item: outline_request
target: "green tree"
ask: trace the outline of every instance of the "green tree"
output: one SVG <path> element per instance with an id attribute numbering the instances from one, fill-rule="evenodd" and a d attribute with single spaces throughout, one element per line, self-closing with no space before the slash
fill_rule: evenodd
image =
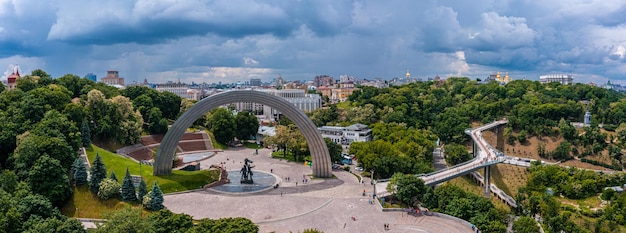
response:
<path id="1" fill-rule="evenodd" d="M 448 164 L 455 165 L 469 160 L 472 159 L 472 155 L 469 153 L 464 145 L 462 145 L 454 143 L 451 143 L 444 146 L 445 159 Z"/>
<path id="2" fill-rule="evenodd" d="M 185 214 L 176 214 L 166 209 L 162 209 L 150 215 L 147 220 L 153 227 L 156 233 L 181 233 L 186 232 L 194 226 L 192 216 Z"/>
<path id="3" fill-rule="evenodd" d="M 85 112 L 85 107 L 80 103 L 75 103 L 71 102 L 73 103 L 67 103 L 64 108 L 61 112 L 63 114 L 67 117 L 67 119 L 71 121 L 77 126 L 83 122 L 84 121 L 88 120 L 86 110 Z M 82 130 L 81 128 L 81 132 L 82 134 Z"/>
<path id="4" fill-rule="evenodd" d="M 33 76 L 25 76 L 20 78 L 16 80 L 17 84 L 16 87 L 25 92 L 28 92 L 32 90 L 37 88 L 37 82 Z"/>
<path id="5" fill-rule="evenodd" d="M 18 202 L 16 198 L 10 194 L 1 189 L 0 190 L 0 232 L 14 233 L 21 232 L 22 219 L 22 215 L 18 209 Z"/>
<path id="6" fill-rule="evenodd" d="M 283 151 L 283 156 L 286 156 L 287 144 L 289 142 L 290 136 L 290 131 L 289 127 L 281 125 L 277 125 L 275 130 L 275 134 L 274 136 L 270 136 L 264 137 L 264 145 L 273 145 L 277 146 L 279 150 L 282 149 Z"/>
<path id="7" fill-rule="evenodd" d="M 150 201 L 148 204 L 147 209 L 152 210 L 160 210 L 164 208 L 163 203 L 164 201 L 162 192 L 156 181 L 155 181 L 153 185 L 152 189 L 149 194 Z"/>
<path id="8" fill-rule="evenodd" d="M 26 133 L 22 135 L 14 154 L 15 170 L 19 177 L 23 179 L 26 178 L 28 172 L 37 160 L 39 158 L 44 154 L 59 161 L 61 166 L 63 167 L 65 171 L 69 171 L 76 157 L 76 153 L 67 143 L 63 138 L 42 136 Z"/>
<path id="9" fill-rule="evenodd" d="M 115 180 L 113 181 L 119 182 L 119 181 L 114 171 L 111 171 L 109 178 L 110 179 Z"/>
<path id="10" fill-rule="evenodd" d="M 138 200 L 141 201 L 143 200 L 144 196 L 148 193 L 147 188 L 147 186 L 145 182 L 142 178 L 139 185 L 137 195 L 138 193 Z"/>
<path id="11" fill-rule="evenodd" d="M 124 144 L 132 144 L 136 143 L 139 139 L 141 135 L 143 123 L 143 119 L 140 113 L 134 110 L 131 101 L 126 97 L 120 96 L 116 96 L 111 99 L 113 105 L 113 109 L 115 109 L 114 114 L 116 121 L 114 121 L 117 126 L 115 129 L 115 138 Z"/>
<path id="12" fill-rule="evenodd" d="M 145 121 L 146 119 L 146 124 L 148 124 L 148 131 L 154 134 L 163 134 L 167 132 L 168 128 L 168 123 L 166 119 L 162 117 L 162 113 L 161 112 L 158 108 L 154 107 L 152 107 L 146 114 Z"/>
<path id="13" fill-rule="evenodd" d="M 250 112 L 246 111 L 241 111 L 235 116 L 236 130 L 235 136 L 241 140 L 247 140 L 251 139 L 251 136 L 256 136 L 259 126 L 258 120 L 254 114 Z"/>
<path id="14" fill-rule="evenodd" d="M 343 159 L 342 154 L 342 146 L 334 142 L 329 138 L 324 138 L 324 140 L 329 150 L 330 157 L 332 162 L 336 163 L 340 163 Z"/>
<path id="15" fill-rule="evenodd" d="M 290 135 L 287 143 L 287 147 L 291 152 L 293 156 L 295 161 L 303 161 L 303 157 L 307 154 L 309 154 L 308 147 L 306 140 L 303 135 L 295 126 L 296 125 L 290 125 L 289 128 L 289 135 Z"/>
<path id="16" fill-rule="evenodd" d="M 0 188 L 9 193 L 13 193 L 16 189 L 18 185 L 18 181 L 19 179 L 15 173 L 11 170 L 4 170 L 0 175 Z"/>
<path id="17" fill-rule="evenodd" d="M 82 121 L 81 130 L 81 142 L 83 147 L 87 147 L 91 145 L 91 134 L 89 126 L 86 120 L 84 120 Z"/>
<path id="18" fill-rule="evenodd" d="M 216 108 L 211 114 L 210 123 L 211 127 L 210 127 L 216 139 L 219 143 L 226 144 L 232 141 L 232 140 L 235 135 L 236 126 L 233 114 L 229 110 L 225 108 Z"/>
<path id="19" fill-rule="evenodd" d="M 552 158 L 555 159 L 559 160 L 566 159 L 570 158 L 571 146 L 569 142 L 567 141 L 562 141 L 557 147 L 556 149 L 551 152 Z"/>
<path id="20" fill-rule="evenodd" d="M 204 219 L 200 220 L 197 224 L 188 231 L 188 233 L 218 232 L 238 232 L 255 233 L 259 231 L 258 226 L 248 219 L 241 217 L 234 218 L 221 218 L 216 220 L 210 219 Z"/>
<path id="21" fill-rule="evenodd" d="M 388 191 L 394 194 L 394 198 L 395 197 L 402 202 L 414 207 L 418 206 L 419 201 L 427 192 L 427 188 L 422 180 L 414 175 L 407 174 L 397 173 L 392 176 L 392 177 L 387 187 Z"/>
<path id="22" fill-rule="evenodd" d="M 527 132 L 526 130 L 522 130 L 522 132 L 521 130 L 518 136 L 518 141 L 522 144 L 526 143 L 527 141 Z"/>
<path id="23" fill-rule="evenodd" d="M 24 223 L 24 232 L 27 233 L 87 233 L 80 221 L 76 219 L 72 218 L 55 217 L 42 219 L 42 218 L 35 217 L 30 219 Z"/>
<path id="24" fill-rule="evenodd" d="M 4 92 L 5 91 L 5 87 L 3 83 L 0 82 L 0 93 Z"/>
<path id="25" fill-rule="evenodd" d="M 99 189 L 99 185 L 102 180 L 106 179 L 107 173 L 106 168 L 99 154 L 96 154 L 96 156 L 93 162 L 90 172 L 90 177 L 89 186 L 91 191 L 95 193 L 98 193 Z"/>
<path id="26" fill-rule="evenodd" d="M 443 142 L 452 142 L 461 143 L 468 139 L 463 134 L 464 130 L 470 127 L 469 121 L 470 121 L 469 117 L 465 116 L 459 109 L 455 108 L 447 108 L 444 112 L 439 115 L 439 119 L 434 123 L 434 128 L 433 130 L 439 137 Z"/>
<path id="27" fill-rule="evenodd" d="M 154 232 L 152 225 L 147 221 L 142 218 L 142 213 L 140 209 L 133 209 L 127 206 L 127 208 L 117 211 L 105 214 L 107 221 L 97 225 L 97 229 L 94 229 L 93 232 L 98 233 L 122 232 L 137 233 L 150 233 Z"/>
<path id="28" fill-rule="evenodd" d="M 164 91 L 162 92 L 157 92 L 158 94 L 154 100 L 155 106 L 159 108 L 165 118 L 169 119 L 174 120 L 179 116 L 182 99 L 181 97 L 171 92 Z"/>
<path id="29" fill-rule="evenodd" d="M 606 188 L 602 191 L 601 198 L 603 200 L 609 201 L 616 195 L 616 191 L 610 188 Z"/>
<path id="30" fill-rule="evenodd" d="M 44 118 L 34 126 L 35 127 L 29 131 L 35 135 L 51 137 L 58 137 L 64 139 L 67 143 L 76 152 L 81 146 L 80 132 L 73 122 L 67 119 L 67 117 L 56 110 L 50 110 L 44 114 Z"/>
<path id="31" fill-rule="evenodd" d="M 72 194 L 72 190 L 70 186 L 70 181 L 67 175 L 67 170 L 63 167 L 61 165 L 59 161 L 45 154 L 38 159 L 37 159 L 31 170 L 29 171 L 27 180 L 33 192 L 37 194 L 40 194 L 46 197 L 56 206 L 61 206 Z"/>
<path id="32" fill-rule="evenodd" d="M 99 185 L 99 190 L 97 194 L 99 198 L 103 200 L 107 200 L 111 198 L 116 197 L 118 196 L 120 192 L 121 186 L 118 182 L 112 179 L 109 178 L 105 178 L 107 179 L 102 180 Z"/>
<path id="33" fill-rule="evenodd" d="M 28 193 L 23 197 L 15 197 L 18 202 L 17 206 L 20 213 L 22 217 L 23 222 L 27 220 L 33 216 L 38 216 L 42 218 L 59 217 L 59 218 L 63 217 L 59 210 L 53 206 L 49 199 L 44 196 L 37 194 Z"/>
<path id="34" fill-rule="evenodd" d="M 575 127 L 568 121 L 562 118 L 559 122 L 559 128 L 561 135 L 564 139 L 569 141 L 574 140 L 577 136 L 577 132 Z"/>
<path id="35" fill-rule="evenodd" d="M 135 201 L 138 199 L 137 198 L 134 185 L 129 171 L 127 167 L 126 172 L 126 173 L 124 177 L 121 189 L 121 197 L 123 201 Z"/>
<path id="36" fill-rule="evenodd" d="M 73 178 L 74 182 L 77 186 L 83 185 L 87 183 L 88 175 L 86 167 L 82 159 L 78 157 L 75 161 L 74 166 L 72 178 Z"/>

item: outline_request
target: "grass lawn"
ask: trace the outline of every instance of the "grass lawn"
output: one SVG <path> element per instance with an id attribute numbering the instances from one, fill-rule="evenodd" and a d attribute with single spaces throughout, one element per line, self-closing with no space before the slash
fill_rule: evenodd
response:
<path id="1" fill-rule="evenodd" d="M 88 157 L 92 164 L 97 152 L 102 158 L 109 176 L 111 171 L 115 171 L 116 175 L 121 182 L 125 174 L 127 166 L 132 176 L 133 175 L 140 175 L 140 169 L 149 190 L 152 186 L 155 180 L 156 181 L 164 193 L 168 193 L 182 191 L 197 189 L 204 185 L 215 181 L 219 179 L 219 171 L 215 170 L 187 171 L 173 170 L 171 175 L 157 176 L 153 176 L 153 167 L 148 165 L 141 165 L 133 160 L 120 156 L 93 145 L 88 148 L 86 148 Z"/>
<path id="2" fill-rule="evenodd" d="M 282 159 L 292 162 L 304 162 L 305 159 L 307 161 L 312 161 L 310 154 L 303 157 L 304 160 L 294 161 L 294 156 L 293 156 L 290 151 L 287 151 L 285 154 L 282 150 L 278 150 L 280 151 L 272 152 L 272 156 L 273 158 Z M 302 157 L 299 157 L 299 159 L 302 159 Z"/>
<path id="3" fill-rule="evenodd" d="M 245 147 L 251 149 L 257 149 L 257 148 L 261 149 L 264 148 L 260 146 L 253 142 L 246 142 L 248 141 L 244 142 Z"/>
<path id="4" fill-rule="evenodd" d="M 74 192 L 72 198 L 61 209 L 62 214 L 70 217 L 79 218 L 91 218 L 102 219 L 104 214 L 110 212 L 122 209 L 130 206 L 134 209 L 142 209 L 145 216 L 150 212 L 144 209 L 143 209 L 139 202 L 135 202 L 131 203 L 123 202 L 118 198 L 114 198 L 107 200 L 101 200 L 94 194 L 89 191 L 88 185 L 84 185 L 79 187 L 74 187 L 73 192 Z"/>
<path id="5" fill-rule="evenodd" d="M 345 101 L 343 102 L 337 103 L 336 105 L 338 109 L 341 109 L 348 110 L 352 108 L 351 103 L 350 101 Z"/>
<path id="6" fill-rule="evenodd" d="M 210 136 L 210 137 L 212 145 L 214 149 L 219 149 L 224 150 L 228 149 L 228 146 L 224 145 L 220 143 L 215 140 L 215 137 L 211 131 L 207 130 L 204 131 Z"/>
<path id="7" fill-rule="evenodd" d="M 467 192 L 470 192 L 484 197 L 483 192 L 483 188 L 477 184 L 470 178 L 466 176 L 461 176 L 463 177 L 458 177 L 446 182 L 448 182 L 456 186 L 460 187 Z M 498 209 L 504 210 L 508 212 L 511 210 L 509 206 L 503 203 L 493 194 L 491 194 L 490 199 L 494 206 Z"/>
<path id="8" fill-rule="evenodd" d="M 577 209 L 587 209 L 596 208 L 600 207 L 601 203 L 601 201 L 598 194 L 584 199 L 572 199 L 556 196 L 555 197 L 556 199 L 564 205 L 569 205 L 574 207 Z"/>

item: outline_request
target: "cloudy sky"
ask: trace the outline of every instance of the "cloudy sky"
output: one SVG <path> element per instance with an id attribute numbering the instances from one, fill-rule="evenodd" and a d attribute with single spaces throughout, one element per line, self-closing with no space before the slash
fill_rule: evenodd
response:
<path id="1" fill-rule="evenodd" d="M 601 0 L 591 1 L 569 0 L 536 1 L 478 0 L 467 1 L 449 0 L 392 1 L 290 0 L 257 1 L 247 0 L 0 0 L 0 71 L 18 63 L 24 74 L 40 67 L 55 77 L 70 73 L 83 76 L 87 73 L 96 73 L 100 79 L 109 70 L 118 70 L 128 83 L 146 78 L 151 82 L 174 81 L 180 79 L 187 82 L 233 82 L 259 78 L 268 82 L 280 73 L 286 80 L 309 80 L 316 75 L 325 74 L 337 77 L 344 74 L 364 78 L 385 78 L 402 77 L 408 69 L 414 78 L 459 75 L 480 79 L 496 71 L 507 72 L 514 78 L 537 79 L 541 73 L 571 73 L 576 81 L 604 83 L 608 80 L 626 84 L 626 0 Z"/>

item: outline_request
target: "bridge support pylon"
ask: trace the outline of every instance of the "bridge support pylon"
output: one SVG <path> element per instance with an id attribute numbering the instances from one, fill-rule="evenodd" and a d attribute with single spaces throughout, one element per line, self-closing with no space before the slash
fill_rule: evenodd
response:
<path id="1" fill-rule="evenodd" d="M 499 125 L 494 128 L 494 132 L 496 135 L 496 149 L 501 150 L 499 151 L 504 151 L 504 126 L 506 125 Z"/>
<path id="2" fill-rule="evenodd" d="M 484 182 L 483 180 L 484 188 L 484 196 L 489 197 L 490 197 L 490 182 L 489 184 L 490 176 L 490 166 L 485 166 L 484 169 L 484 177 L 483 175 Z"/>
<path id="3" fill-rule="evenodd" d="M 479 156 L 478 155 L 478 147 L 475 141 L 474 143 L 473 141 L 472 146 L 473 144 L 472 149 L 473 157 Z"/>

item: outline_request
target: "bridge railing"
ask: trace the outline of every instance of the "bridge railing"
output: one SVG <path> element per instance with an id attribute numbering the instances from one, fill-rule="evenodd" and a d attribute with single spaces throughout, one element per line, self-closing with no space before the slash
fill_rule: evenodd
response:
<path id="1" fill-rule="evenodd" d="M 483 167 L 489 166 L 500 163 L 504 162 L 506 159 L 505 157 L 497 157 L 497 159 L 493 160 L 489 160 L 483 163 L 478 164 L 474 166 L 462 168 L 455 172 L 445 176 L 438 177 L 434 176 L 433 180 L 432 180 L 428 182 L 424 182 L 427 184 L 438 183 L 442 181 L 442 180 L 446 180 L 450 178 L 451 177 L 458 176 L 458 174 L 461 174 L 479 169 Z M 422 176 L 420 177 L 425 178 L 430 177 L 428 176 Z"/>
<path id="2" fill-rule="evenodd" d="M 454 165 L 454 166 L 443 169 L 429 173 L 416 174 L 415 176 L 420 177 L 427 177 L 435 175 L 441 173 L 460 168 L 466 165 L 474 162 L 480 158 L 476 154 L 475 157 L 472 159 L 459 164 Z M 487 144 L 489 149 L 495 152 L 497 156 L 497 160 L 488 161 L 472 167 L 463 169 L 463 171 L 474 170 L 479 167 L 482 167 L 502 162 L 506 159 L 500 158 L 505 154 Z M 476 129 L 483 128 L 490 128 L 496 125 L 503 124 L 503 121 L 497 121 L 475 128 L 471 128 L 465 129 L 465 133 L 471 136 L 474 141 L 474 137 L 471 133 L 471 131 Z M 385 179 L 380 179 L 376 182 L 387 182 L 391 179 L 387 178 Z M 477 139 L 480 140 L 480 138 Z"/>

